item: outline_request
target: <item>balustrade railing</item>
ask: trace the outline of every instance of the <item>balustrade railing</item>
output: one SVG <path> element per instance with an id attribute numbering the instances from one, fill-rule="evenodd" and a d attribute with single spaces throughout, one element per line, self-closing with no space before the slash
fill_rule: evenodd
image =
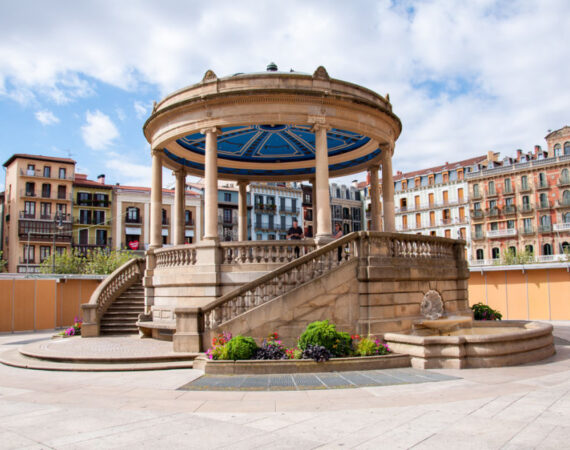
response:
<path id="1" fill-rule="evenodd" d="M 306 239 L 305 240 L 271 241 L 224 242 L 220 244 L 222 251 L 222 264 L 242 264 L 265 263 L 282 263 L 289 262 L 295 259 L 296 255 L 295 248 L 299 248 L 299 252 L 302 256 L 316 249 L 316 245 L 313 239 Z"/>
<path id="2" fill-rule="evenodd" d="M 424 264 L 431 259 L 435 265 L 456 264 L 456 257 L 463 258 L 463 252 L 456 252 L 454 247 L 458 242 L 449 239 L 412 235 L 408 235 L 374 232 L 353 232 L 318 249 L 296 259 L 255 280 L 246 284 L 223 296 L 201 309 L 204 329 L 210 330 L 253 308 L 270 301 L 324 274 L 350 260 L 371 255 L 383 257 L 390 261 L 405 259 L 410 261 L 419 259 Z"/>
<path id="3" fill-rule="evenodd" d="M 154 251 L 155 259 L 155 268 L 159 269 L 180 266 L 187 266 L 196 264 L 197 257 L 196 254 L 196 245 L 178 245 L 180 246 L 175 246 L 158 249 Z"/>

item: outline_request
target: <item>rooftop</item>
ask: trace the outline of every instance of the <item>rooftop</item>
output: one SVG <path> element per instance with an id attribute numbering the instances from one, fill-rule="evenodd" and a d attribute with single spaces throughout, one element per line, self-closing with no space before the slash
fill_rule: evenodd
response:
<path id="1" fill-rule="evenodd" d="M 70 164 L 76 165 L 76 161 L 72 159 L 68 158 L 53 157 L 49 156 L 28 154 L 14 154 L 2 165 L 7 168 L 11 163 L 17 159 L 31 159 L 40 161 L 55 162 Z"/>

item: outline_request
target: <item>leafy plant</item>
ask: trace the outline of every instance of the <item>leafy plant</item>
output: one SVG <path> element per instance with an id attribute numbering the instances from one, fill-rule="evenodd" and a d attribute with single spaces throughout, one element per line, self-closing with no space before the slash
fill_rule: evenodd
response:
<path id="1" fill-rule="evenodd" d="M 534 262 L 534 253 L 527 249 L 521 252 L 517 253 L 512 249 L 505 249 L 501 260 L 498 264 L 512 265 L 517 264 L 528 264 Z"/>
<path id="2" fill-rule="evenodd" d="M 4 272 L 5 271 L 7 266 L 7 262 L 3 257 L 3 251 L 0 250 L 0 272 Z"/>
<path id="3" fill-rule="evenodd" d="M 60 333 L 58 333 L 62 336 L 66 336 L 69 337 L 79 335 L 81 334 L 82 319 L 78 317 L 74 317 L 74 324 L 70 327 L 69 327 Z"/>
<path id="4" fill-rule="evenodd" d="M 382 342 L 378 339 L 373 339 L 370 337 L 361 338 L 357 335 L 352 338 L 361 339 L 356 342 L 355 349 L 355 354 L 359 356 L 364 356 L 383 355 L 387 354 L 391 351 L 386 344 Z"/>
<path id="5" fill-rule="evenodd" d="M 232 338 L 232 334 L 228 332 L 223 332 L 212 339 L 212 347 L 207 350 L 206 353 L 207 357 L 214 360 L 223 359 L 221 357 L 224 351 L 224 348 L 227 342 Z"/>
<path id="6" fill-rule="evenodd" d="M 258 347 L 253 338 L 246 336 L 237 335 L 229 340 L 223 347 L 222 354 L 220 359 L 239 360 L 244 360 L 251 359 L 256 352 Z"/>
<path id="7" fill-rule="evenodd" d="M 474 320 L 502 320 L 502 314 L 498 311 L 480 302 L 471 306 L 474 313 Z"/>
<path id="8" fill-rule="evenodd" d="M 348 333 L 336 331 L 336 325 L 329 323 L 328 319 L 324 321 L 317 321 L 310 323 L 301 335 L 298 342 L 298 346 L 303 350 L 307 349 L 308 345 L 318 346 L 322 346 L 329 350 L 334 356 L 344 356 L 351 353 L 351 337 Z"/>
<path id="9" fill-rule="evenodd" d="M 272 333 L 268 338 L 263 340 L 261 346 L 257 350 L 254 356 L 254 359 L 263 360 L 272 360 L 287 359 L 286 349 L 283 345 L 281 340 L 278 339 L 277 333 Z"/>
<path id="10" fill-rule="evenodd" d="M 317 362 L 322 362 L 327 361 L 333 356 L 331 352 L 325 347 L 320 345 L 316 345 L 308 344 L 303 351 L 302 355 L 302 359 L 313 359 Z"/>
<path id="11" fill-rule="evenodd" d="M 297 347 L 292 347 L 294 348 L 288 348 L 285 350 L 287 359 L 302 359 L 303 353 L 303 351 Z"/>
<path id="12" fill-rule="evenodd" d="M 75 248 L 73 251 L 53 254 L 42 262 L 40 269 L 41 273 L 72 274 L 109 274 L 128 261 L 136 256 L 131 251 L 127 250 L 94 249 L 84 253 Z"/>

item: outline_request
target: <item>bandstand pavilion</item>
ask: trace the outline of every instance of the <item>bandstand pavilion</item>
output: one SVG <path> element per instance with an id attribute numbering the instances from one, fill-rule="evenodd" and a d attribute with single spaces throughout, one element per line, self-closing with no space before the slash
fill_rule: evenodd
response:
<path id="1" fill-rule="evenodd" d="M 279 72 L 272 63 L 266 72 L 236 75 L 219 78 L 209 69 L 201 82 L 173 93 L 155 105 L 151 116 L 144 125 L 144 132 L 152 151 L 151 249 L 161 247 L 161 175 L 163 166 L 173 169 L 176 178 L 174 218 L 175 224 L 174 245 L 183 244 L 183 222 L 185 175 L 190 174 L 205 178 L 204 219 L 204 240 L 217 240 L 217 180 L 222 179 L 238 181 L 239 190 L 239 240 L 246 241 L 246 186 L 253 181 L 311 181 L 315 192 L 316 240 L 325 242 L 331 233 L 329 178 L 351 174 L 369 170 L 371 183 L 371 230 L 380 230 L 378 170 L 382 167 L 384 231 L 394 231 L 393 181 L 391 160 L 394 150 L 394 144 L 401 131 L 401 122 L 393 113 L 389 100 L 363 87 L 330 78 L 322 65 L 312 75 L 294 72 Z"/>

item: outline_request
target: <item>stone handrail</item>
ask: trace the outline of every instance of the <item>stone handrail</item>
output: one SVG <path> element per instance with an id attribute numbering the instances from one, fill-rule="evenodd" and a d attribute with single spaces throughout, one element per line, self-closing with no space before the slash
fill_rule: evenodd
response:
<path id="1" fill-rule="evenodd" d="M 164 268 L 178 266 L 182 266 L 195 265 L 197 260 L 196 251 L 196 244 L 190 245 L 184 244 L 186 245 L 181 245 L 161 248 L 154 250 L 155 264 L 155 268 Z"/>
<path id="2" fill-rule="evenodd" d="M 385 258 L 389 264 L 399 260 L 422 260 L 423 265 L 429 259 L 439 266 L 465 264 L 463 249 L 464 242 L 446 238 L 436 238 L 428 236 L 375 232 L 353 232 L 314 251 L 290 262 L 265 275 L 238 288 L 200 309 L 203 319 L 203 330 L 209 330 L 255 307 L 274 299 L 311 280 L 356 257 L 360 258 L 370 256 Z M 456 245 L 462 248 L 457 250 Z"/>
<path id="3" fill-rule="evenodd" d="M 281 263 L 290 262 L 295 259 L 295 247 L 299 248 L 300 254 L 304 255 L 311 252 L 316 249 L 316 245 L 313 239 L 303 239 L 305 240 L 272 241 L 224 242 L 220 244 L 222 251 L 222 258 L 221 263 L 233 265 L 242 264 L 265 263 Z"/>
<path id="4" fill-rule="evenodd" d="M 312 252 L 302 256 L 253 281 L 246 284 L 223 296 L 201 309 L 204 319 L 204 329 L 211 329 L 218 325 L 235 317 L 249 309 L 262 304 L 282 295 L 300 285 L 325 273 L 344 262 L 356 256 L 358 251 L 356 245 L 359 234 L 355 232 L 334 241 Z M 339 255 L 339 248 L 343 249 Z"/>
<path id="5" fill-rule="evenodd" d="M 89 310 L 95 313 L 95 317 L 86 318 L 85 322 L 99 322 L 101 318 L 113 301 L 135 282 L 143 277 L 145 268 L 145 258 L 136 258 L 130 260 L 118 268 L 113 272 L 103 281 L 99 285 L 91 296 L 88 305 L 82 305 L 85 313 Z"/>

